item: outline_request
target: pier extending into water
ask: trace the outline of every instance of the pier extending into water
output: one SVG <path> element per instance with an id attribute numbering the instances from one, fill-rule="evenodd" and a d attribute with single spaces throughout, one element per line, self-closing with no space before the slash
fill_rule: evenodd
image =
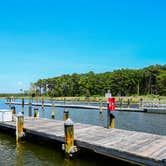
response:
<path id="1" fill-rule="evenodd" d="M 162 136 L 158 135 L 144 133 L 140 132 L 123 130 L 119 129 L 111 128 L 108 129 L 103 127 L 86 124 L 74 123 L 74 133 L 75 145 L 79 148 L 85 148 L 93 151 L 100 154 L 137 164 L 142 165 L 158 166 L 162 166 L 166 165 L 166 136 Z M 60 142 L 62 145 L 65 141 L 64 128 L 64 121 L 37 118 L 27 117 L 24 120 L 24 125 L 25 139 L 29 135 L 33 135 L 54 142 Z M 15 134 L 16 126 L 16 122 L 0 122 L 0 129 L 3 130 L 9 130 L 9 131 L 13 130 Z"/>
<path id="2" fill-rule="evenodd" d="M 75 108 L 90 109 L 107 110 L 107 107 L 105 106 L 101 106 L 99 102 L 98 105 L 94 105 L 76 104 L 68 103 L 68 104 L 61 102 L 63 103 L 59 103 L 51 102 L 53 103 L 43 102 L 38 102 L 40 101 L 34 102 L 28 102 L 22 103 L 24 102 L 11 101 L 7 101 L 6 104 L 11 105 L 26 105 L 46 107 L 50 107 L 54 106 L 54 107 L 71 108 Z M 132 107 L 116 107 L 116 109 L 114 110 L 118 111 L 135 112 L 140 112 L 157 113 L 161 113 L 166 114 L 166 107 L 150 107 L 149 105 L 147 106 L 141 106 L 137 108 L 135 107 L 130 108 Z"/>

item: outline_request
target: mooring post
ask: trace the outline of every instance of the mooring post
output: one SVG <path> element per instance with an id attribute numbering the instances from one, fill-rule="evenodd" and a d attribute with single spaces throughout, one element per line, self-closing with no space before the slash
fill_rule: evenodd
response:
<path id="1" fill-rule="evenodd" d="M 120 108 L 122 108 L 122 103 L 123 105 L 122 100 L 123 100 L 121 96 L 119 99 L 120 104 Z"/>
<path id="2" fill-rule="evenodd" d="M 99 112 L 102 113 L 103 109 L 102 111 L 103 107 L 102 99 L 99 99 L 99 104 L 100 102 L 99 108 Z"/>
<path id="3" fill-rule="evenodd" d="M 65 111 L 66 99 L 64 96 L 64 111 Z"/>
<path id="4" fill-rule="evenodd" d="M 90 104 L 90 97 L 87 97 L 88 103 L 89 106 Z"/>
<path id="5" fill-rule="evenodd" d="M 65 141 L 64 148 L 66 155 L 70 157 L 73 157 L 74 153 L 76 153 L 78 150 L 76 146 L 74 146 L 74 124 L 72 120 L 71 119 L 67 119 L 65 123 L 64 124 Z"/>
<path id="6" fill-rule="evenodd" d="M 12 121 L 15 121 L 16 111 L 16 110 L 15 106 L 13 106 L 11 107 L 12 113 Z"/>
<path id="7" fill-rule="evenodd" d="M 64 121 L 66 121 L 69 117 L 69 112 L 66 108 L 64 111 Z"/>
<path id="8" fill-rule="evenodd" d="M 44 98 L 42 98 L 42 110 L 44 110 Z"/>
<path id="9" fill-rule="evenodd" d="M 129 109 L 131 106 L 131 99 L 129 97 L 127 100 L 127 105 Z"/>
<path id="10" fill-rule="evenodd" d="M 107 109 L 107 128 L 111 127 L 110 126 L 110 111 L 111 110 Z M 110 103 L 106 104 L 109 105 L 109 104 Z M 108 106 L 107 105 L 107 107 L 108 107 Z"/>
<path id="11" fill-rule="evenodd" d="M 9 99 L 9 108 L 11 108 L 11 104 L 12 100 L 11 102 L 11 96 Z"/>
<path id="12" fill-rule="evenodd" d="M 15 106 L 12 106 L 11 108 L 13 116 L 14 115 L 16 115 L 16 110 Z"/>
<path id="13" fill-rule="evenodd" d="M 158 100 L 158 107 L 160 107 L 160 97 Z"/>
<path id="14" fill-rule="evenodd" d="M 110 126 L 108 127 L 112 128 L 115 128 L 115 117 L 111 112 L 110 115 Z"/>
<path id="15" fill-rule="evenodd" d="M 28 111 L 29 113 L 29 117 L 33 116 L 32 115 L 32 101 L 33 100 L 29 99 L 29 107 Z"/>
<path id="16" fill-rule="evenodd" d="M 39 110 L 36 106 L 36 108 L 34 108 L 34 118 L 36 118 L 36 120 L 39 116 Z"/>
<path id="17" fill-rule="evenodd" d="M 25 102 L 24 104 L 24 98 L 22 98 L 22 114 L 24 114 L 24 106 Z"/>
<path id="18" fill-rule="evenodd" d="M 16 120 L 16 143 L 19 143 L 20 142 L 22 137 L 25 135 L 23 131 L 24 125 L 24 116 L 21 112 L 17 115 Z"/>
<path id="19" fill-rule="evenodd" d="M 52 107 L 51 114 L 52 119 L 55 119 L 55 106 L 53 98 L 52 99 L 52 105 L 51 109 Z"/>
<path id="20" fill-rule="evenodd" d="M 140 100 L 139 107 L 142 108 L 143 106 L 143 99 L 141 97 Z"/>

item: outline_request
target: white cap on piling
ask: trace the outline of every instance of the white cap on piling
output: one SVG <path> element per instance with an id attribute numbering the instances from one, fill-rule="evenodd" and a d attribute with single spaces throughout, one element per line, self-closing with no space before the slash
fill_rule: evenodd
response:
<path id="1" fill-rule="evenodd" d="M 69 118 L 65 121 L 65 125 L 74 125 L 74 122 Z"/>

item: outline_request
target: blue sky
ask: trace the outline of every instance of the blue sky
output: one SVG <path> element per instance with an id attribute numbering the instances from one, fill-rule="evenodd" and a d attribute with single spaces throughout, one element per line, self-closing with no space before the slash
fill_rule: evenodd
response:
<path id="1" fill-rule="evenodd" d="M 1 2 L 0 7 L 0 56 L 1 60 L 0 71 L 0 93 L 7 92 L 18 92 L 20 88 L 27 89 L 31 83 L 41 78 L 46 78 L 74 72 L 81 73 L 90 71 L 99 72 L 111 71 L 115 69 L 124 68 L 141 68 L 153 64 L 166 64 L 166 2 L 163 0 L 115 0 L 69 0 L 63 0 L 59 1 L 53 0 L 31 0 L 27 1 L 23 0 L 6 0 Z"/>

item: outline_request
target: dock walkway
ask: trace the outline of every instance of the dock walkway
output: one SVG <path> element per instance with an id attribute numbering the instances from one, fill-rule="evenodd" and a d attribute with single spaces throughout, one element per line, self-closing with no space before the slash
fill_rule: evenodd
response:
<path id="1" fill-rule="evenodd" d="M 81 148 L 81 147 L 92 150 L 97 153 L 105 155 L 109 157 L 113 157 L 139 164 L 154 166 L 166 166 L 166 136 L 163 136 L 145 133 L 140 132 L 123 130 L 119 129 L 108 129 L 103 127 L 86 124 L 74 123 L 74 132 L 75 142 L 77 146 Z M 38 136 L 62 143 L 64 143 L 64 121 L 37 118 L 37 120 L 33 118 L 26 117 L 24 127 L 26 135 L 30 134 L 36 136 Z M 15 122 L 0 122 L 0 129 L 15 129 Z"/>
<path id="2" fill-rule="evenodd" d="M 55 107 L 70 108 L 85 109 L 100 109 L 100 106 L 88 105 L 71 104 L 59 104 L 55 103 L 54 105 Z M 116 111 L 120 111 L 135 112 L 145 112 L 148 111 L 142 108 L 116 108 Z M 6 102 L 6 104 L 17 105 L 22 105 L 22 103 L 20 102 Z M 52 104 L 50 103 L 44 103 L 43 106 L 46 107 L 52 107 Z M 32 106 L 42 106 L 42 103 L 31 103 Z M 102 110 L 107 110 L 107 107 L 102 107 Z M 29 103 L 24 103 L 24 105 L 29 105 Z"/>

